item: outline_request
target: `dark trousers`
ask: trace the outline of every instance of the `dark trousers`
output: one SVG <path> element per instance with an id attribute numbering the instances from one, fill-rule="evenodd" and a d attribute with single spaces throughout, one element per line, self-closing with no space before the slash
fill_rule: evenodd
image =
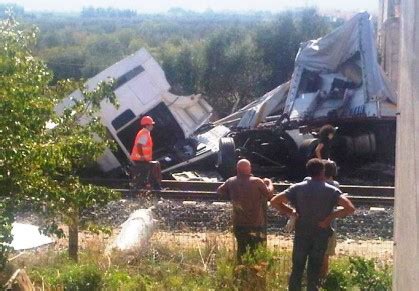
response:
<path id="1" fill-rule="evenodd" d="M 307 291 L 314 291 L 318 290 L 320 273 L 323 262 L 324 255 L 327 248 L 328 239 L 330 235 L 328 231 L 320 231 L 315 235 L 307 236 L 295 234 L 292 258 L 293 265 L 291 275 L 289 281 L 289 291 L 297 291 L 301 290 L 301 284 L 302 278 L 307 261 L 308 261 L 307 270 Z"/>
<path id="2" fill-rule="evenodd" d="M 240 264 L 241 258 L 246 252 L 248 248 L 252 254 L 261 244 L 266 246 L 267 238 L 266 231 L 266 227 L 249 227 L 236 226 L 234 229 L 234 233 L 237 243 L 237 260 Z"/>
<path id="3" fill-rule="evenodd" d="M 146 184 L 150 184 L 152 188 L 157 190 L 161 189 L 161 171 L 159 162 L 154 161 L 146 162 L 140 161 L 135 163 L 132 167 L 131 171 L 132 177 L 132 188 L 136 190 L 145 188 Z"/>

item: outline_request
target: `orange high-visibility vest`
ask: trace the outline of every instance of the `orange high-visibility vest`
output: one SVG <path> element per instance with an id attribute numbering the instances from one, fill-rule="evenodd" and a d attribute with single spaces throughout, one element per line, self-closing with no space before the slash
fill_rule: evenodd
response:
<path id="1" fill-rule="evenodd" d="M 131 160 L 136 161 L 152 161 L 152 153 L 153 143 L 150 132 L 148 129 L 144 128 L 138 132 L 136 136 L 134 145 L 131 154 Z M 145 144 L 144 145 L 143 141 L 146 140 Z M 140 145 L 140 149 L 139 147 L 138 145 Z"/>

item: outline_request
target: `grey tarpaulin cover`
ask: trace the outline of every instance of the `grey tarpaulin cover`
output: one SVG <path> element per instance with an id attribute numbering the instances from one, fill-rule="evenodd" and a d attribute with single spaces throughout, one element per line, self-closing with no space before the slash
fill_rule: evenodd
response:
<path id="1" fill-rule="evenodd" d="M 301 44 L 300 49 L 296 57 L 295 66 L 285 109 L 285 113 L 290 113 L 293 108 L 294 100 L 299 96 L 298 88 L 303 71 L 307 70 L 326 74 L 335 72 L 339 67 L 343 63 L 359 52 L 361 59 L 361 64 L 363 83 L 363 89 L 365 93 L 365 102 L 373 100 L 379 100 L 396 104 L 396 96 L 378 62 L 377 52 L 375 44 L 375 38 L 373 30 L 373 25 L 369 14 L 365 12 L 357 14 L 352 18 L 334 31 L 323 37 L 318 39 L 309 41 Z"/>

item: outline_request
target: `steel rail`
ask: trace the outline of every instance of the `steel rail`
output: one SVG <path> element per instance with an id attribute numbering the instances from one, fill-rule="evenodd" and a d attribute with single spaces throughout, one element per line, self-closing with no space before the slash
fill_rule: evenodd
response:
<path id="1" fill-rule="evenodd" d="M 163 188 L 178 191 L 192 191 L 215 192 L 222 182 L 213 182 L 191 181 L 162 180 L 162 184 Z M 394 197 L 394 187 L 388 186 L 372 186 L 350 185 L 341 185 L 340 188 L 342 192 L 347 193 L 352 196 L 361 196 L 384 197 Z M 129 188 L 129 180 L 125 179 L 87 179 L 82 181 L 99 185 L 106 186 L 113 188 Z M 275 192 L 282 192 L 293 184 L 287 183 L 274 183 Z"/>
<path id="2" fill-rule="evenodd" d="M 227 202 L 228 200 L 222 197 L 215 192 L 211 191 L 196 191 L 174 190 L 166 190 L 154 191 L 146 190 L 134 191 L 127 189 L 113 189 L 120 192 L 124 195 L 133 197 L 148 196 L 165 199 L 187 201 L 198 201 L 223 202 Z M 372 196 L 349 195 L 347 197 L 356 205 L 394 206 L 394 197 Z"/>

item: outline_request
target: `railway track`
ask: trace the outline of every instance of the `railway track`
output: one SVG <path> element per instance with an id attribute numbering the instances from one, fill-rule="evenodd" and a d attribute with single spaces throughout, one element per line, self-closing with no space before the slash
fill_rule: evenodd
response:
<path id="1" fill-rule="evenodd" d="M 216 193 L 216 190 L 221 183 L 222 182 L 185 182 L 166 180 L 161 183 L 165 190 L 157 191 L 140 190 L 138 194 L 127 188 L 119 189 L 113 188 L 127 196 L 138 195 L 148 191 L 151 195 L 159 198 L 168 199 L 188 201 L 200 201 L 221 202 L 226 201 Z M 344 193 L 348 193 L 348 198 L 356 205 L 381 206 L 390 206 L 394 205 L 394 187 L 371 186 L 342 185 L 341 189 Z M 292 184 L 276 183 L 274 185 L 276 193 L 278 193 L 288 188 Z"/>
<path id="2" fill-rule="evenodd" d="M 176 191 L 192 191 L 215 192 L 218 187 L 223 183 L 221 182 L 213 182 L 191 181 L 187 181 L 163 180 L 162 183 L 163 188 Z M 340 188 L 342 192 L 347 193 L 352 196 L 362 196 L 385 197 L 394 197 L 394 187 L 386 186 L 372 186 L 350 185 L 341 185 Z M 115 189 L 129 189 L 129 179 L 83 179 L 84 182 L 105 186 Z M 292 185 L 291 183 L 274 183 L 275 191 L 280 192 Z"/>
<path id="3" fill-rule="evenodd" d="M 122 192 L 122 196 L 126 198 L 115 201 L 104 207 L 99 207 L 87 213 L 88 217 L 116 227 L 123 223 L 135 209 L 152 206 L 152 201 L 144 201 L 149 199 L 156 201 L 153 197 L 158 198 L 158 203 L 154 206 L 153 214 L 159 222 L 159 226 L 162 230 L 180 232 L 188 232 L 229 231 L 231 226 L 231 204 L 219 197 L 215 192 L 220 183 L 194 182 L 163 181 L 163 186 L 168 189 L 161 191 L 142 191 L 136 193 L 129 189 L 128 180 L 113 180 L 111 185 L 108 181 L 102 180 L 100 181 L 88 181 L 102 184 Z M 357 207 L 356 213 L 350 217 L 340 220 L 338 228 L 342 237 L 353 239 L 392 239 L 393 219 L 394 188 L 388 187 L 342 186 L 343 190 L 349 193 L 350 198 Z M 268 221 L 268 230 L 272 233 L 279 233 L 286 234 L 282 231 L 287 219 L 273 208 L 268 207 L 267 217 Z M 289 184 L 279 184 L 275 184 L 276 193 L 288 188 Z M 138 198 L 142 196 L 147 199 Z"/>

